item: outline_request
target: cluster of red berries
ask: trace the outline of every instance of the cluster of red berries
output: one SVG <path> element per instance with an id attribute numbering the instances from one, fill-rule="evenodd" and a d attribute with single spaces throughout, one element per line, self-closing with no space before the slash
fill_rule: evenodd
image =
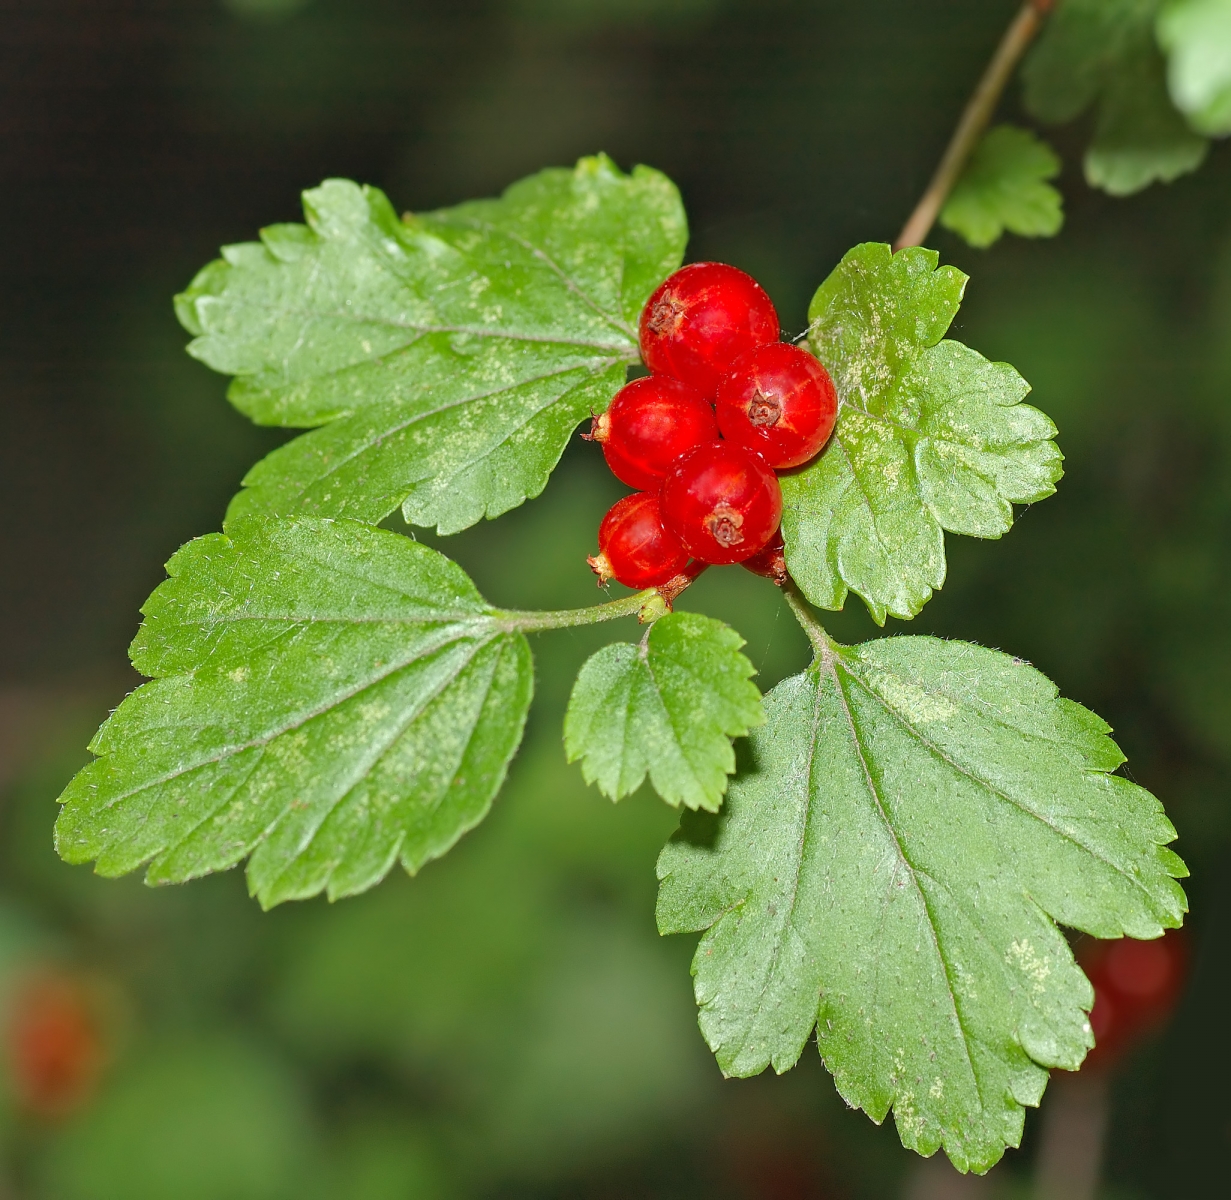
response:
<path id="1" fill-rule="evenodd" d="M 640 318 L 640 349 L 651 375 L 631 382 L 617 393 L 607 411 L 594 419 L 589 437 L 601 444 L 608 465 L 618 479 L 639 491 L 616 502 L 599 526 L 599 554 L 587 561 L 603 583 L 612 578 L 635 589 L 660 586 L 685 571 L 690 558 L 704 564 L 739 564 L 782 581 L 784 568 L 778 530 L 783 502 L 776 471 L 805 464 L 821 450 L 834 428 L 837 396 L 828 372 L 810 353 L 781 340 L 778 316 L 768 295 L 748 274 L 723 263 L 696 263 L 674 273 L 651 295 Z"/>

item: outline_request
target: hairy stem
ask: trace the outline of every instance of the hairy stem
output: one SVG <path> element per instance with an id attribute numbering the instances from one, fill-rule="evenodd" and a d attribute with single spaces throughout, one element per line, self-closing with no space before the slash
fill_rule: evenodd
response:
<path id="1" fill-rule="evenodd" d="M 578 609 L 534 612 L 511 610 L 496 610 L 495 616 L 501 627 L 512 631 L 533 632 L 590 625 L 634 615 L 648 624 L 671 611 L 674 600 L 708 567 L 706 563 L 692 562 L 683 572 L 659 587 L 647 589 L 630 596 L 601 604 Z"/>
<path id="2" fill-rule="evenodd" d="M 639 614 L 644 607 L 658 597 L 658 589 L 651 588 L 630 596 L 601 604 L 578 609 L 550 611 L 537 611 L 497 610 L 495 615 L 501 626 L 511 631 L 532 632 L 590 625 Z"/>
<path id="3" fill-rule="evenodd" d="M 831 656 L 837 645 L 824 628 L 794 582 L 790 581 L 783 588 L 783 595 L 796 618 L 811 642 L 816 657 L 821 658 Z"/>
<path id="4" fill-rule="evenodd" d="M 894 245 L 894 250 L 922 244 L 930 232 L 944 204 L 992 117 L 1001 95 L 1019 61 L 1039 31 L 1055 0 L 1027 0 L 1006 31 L 965 108 L 931 181 L 905 224 Z"/>

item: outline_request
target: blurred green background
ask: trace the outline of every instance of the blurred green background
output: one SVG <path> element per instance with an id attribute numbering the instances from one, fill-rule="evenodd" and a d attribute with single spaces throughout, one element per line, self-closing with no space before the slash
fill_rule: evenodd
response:
<path id="1" fill-rule="evenodd" d="M 453 1197 L 892 1197 L 918 1187 L 914 1161 L 892 1131 L 845 1110 L 813 1052 L 788 1077 L 723 1082 L 696 1029 L 685 940 L 655 936 L 653 860 L 676 820 L 652 795 L 611 806 L 563 763 L 559 727 L 573 674 L 588 652 L 629 628 L 554 633 L 537 639 L 538 696 L 524 747 L 491 817 L 444 861 L 331 907 L 322 899 L 261 914 L 236 874 L 158 892 L 59 864 L 50 846 L 56 799 L 99 721 L 136 682 L 123 653 L 163 562 L 183 540 L 215 528 L 245 468 L 284 435 L 253 429 L 224 403 L 225 381 L 186 358 L 169 299 L 221 245 L 298 214 L 298 191 L 334 174 L 381 185 L 401 209 L 423 209 L 495 191 L 523 174 L 597 150 L 664 169 L 681 185 L 693 224 L 690 257 L 729 260 L 761 278 L 796 333 L 812 290 L 853 242 L 891 239 L 924 183 L 1015 0 L 137 0 L 5 0 L 1 25 L 0 382 L 0 993 L 50 975 L 76 986 L 102 1038 L 97 1082 L 60 1113 L 33 1112 L 7 1070 L 0 1107 L 0 1197 L 27 1200 L 404 1200 Z M 912 626 L 1025 656 L 1115 726 L 1134 778 L 1164 798 L 1191 869 L 1193 977 L 1171 1026 L 1117 1070 L 1107 1160 L 1108 1197 L 1222 1196 L 1231 1137 L 1226 999 L 1231 966 L 1231 824 L 1225 782 L 1231 746 L 1231 154 L 1218 145 L 1201 173 L 1121 202 L 1087 191 L 1077 166 L 1087 129 L 1060 131 L 1068 223 L 1057 240 L 973 251 L 939 230 L 930 242 L 973 277 L 956 336 L 1022 371 L 1059 427 L 1068 472 L 1057 497 L 1025 512 L 1004 544 L 950 538 L 950 582 Z M 446 545 L 496 604 L 555 607 L 594 601 L 584 558 L 615 488 L 594 448 L 576 443 L 541 498 Z M 804 664 L 804 642 L 771 585 L 735 568 L 709 572 L 680 604 L 724 617 L 744 635 L 764 689 Z M 1022 1151 L 1010 1154 L 980 1195 L 1022 1195 L 1038 1124 L 1032 1114 Z M 831 625 L 844 641 L 876 632 L 856 599 Z M 1014 87 L 1003 113 L 1021 119 Z"/>

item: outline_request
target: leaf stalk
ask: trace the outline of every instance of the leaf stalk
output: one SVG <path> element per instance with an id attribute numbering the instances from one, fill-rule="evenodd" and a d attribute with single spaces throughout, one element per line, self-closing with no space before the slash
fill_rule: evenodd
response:
<path id="1" fill-rule="evenodd" d="M 992 117 L 1001 96 L 1022 56 L 1037 35 L 1054 4 L 1054 0 L 1027 0 L 1007 29 L 960 117 L 957 126 L 929 184 L 907 220 L 894 244 L 895 250 L 922 244 L 929 234 L 943 206 Z"/>
<path id="2" fill-rule="evenodd" d="M 683 572 L 659 587 L 646 589 L 633 595 L 601 604 L 578 609 L 549 611 L 496 610 L 493 615 L 502 629 L 526 633 L 590 625 L 634 615 L 644 624 L 651 624 L 660 617 L 672 611 L 673 603 L 707 567 L 705 563 L 693 562 Z"/>
<path id="3" fill-rule="evenodd" d="M 790 608 L 809 639 L 816 657 L 825 660 L 832 657 L 839 645 L 829 635 L 800 591 L 794 581 L 790 581 L 783 588 L 783 594 Z"/>

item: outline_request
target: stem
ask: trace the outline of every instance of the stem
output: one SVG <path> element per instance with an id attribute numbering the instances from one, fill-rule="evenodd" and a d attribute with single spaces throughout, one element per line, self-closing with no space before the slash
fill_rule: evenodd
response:
<path id="1" fill-rule="evenodd" d="M 590 625 L 639 614 L 644 607 L 658 596 L 657 589 L 651 588 L 627 597 L 597 605 L 578 609 L 531 612 L 512 610 L 497 610 L 495 616 L 502 627 L 511 631 L 532 632 Z"/>
<path id="2" fill-rule="evenodd" d="M 534 612 L 511 610 L 496 610 L 495 616 L 501 627 L 510 631 L 533 632 L 590 625 L 634 615 L 644 624 L 651 624 L 661 616 L 672 611 L 673 602 L 707 569 L 707 564 L 695 561 L 688 564 L 683 572 L 663 584 L 614 601 L 578 609 Z"/>
<path id="3" fill-rule="evenodd" d="M 791 580 L 783 588 L 783 594 L 793 613 L 811 642 L 816 657 L 824 659 L 831 657 L 837 645 L 828 634 L 805 599 L 795 583 Z"/>
<path id="4" fill-rule="evenodd" d="M 1027 0 L 1008 28 L 966 106 L 931 181 L 904 226 L 894 246 L 894 250 L 922 244 L 930 232 L 943 206 L 993 115 L 998 102 L 1017 64 L 1040 29 L 1055 0 Z"/>

